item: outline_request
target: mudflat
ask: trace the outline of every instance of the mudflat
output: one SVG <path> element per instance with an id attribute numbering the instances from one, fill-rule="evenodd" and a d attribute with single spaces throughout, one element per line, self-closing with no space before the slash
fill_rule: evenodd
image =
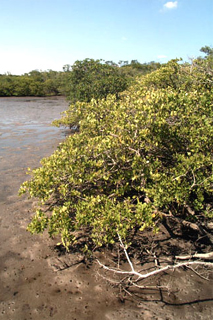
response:
<path id="1" fill-rule="evenodd" d="M 126 293 L 113 284 L 116 279 L 113 274 L 104 272 L 100 268 L 95 259 L 91 261 L 85 261 L 84 256 L 78 251 L 67 253 L 56 246 L 58 239 L 49 239 L 46 233 L 42 236 L 32 235 L 25 230 L 33 214 L 34 200 L 18 196 L 19 185 L 28 178 L 26 172 L 28 167 L 34 168 L 39 166 L 41 158 L 48 156 L 56 149 L 58 144 L 65 138 L 65 130 L 49 126 L 52 120 L 60 116 L 60 112 L 66 109 L 67 103 L 63 98 L 53 98 L 49 99 L 37 98 L 9 98 L 0 100 L 0 108 L 3 115 L 0 120 L 0 266 L 0 319 L 23 320 L 36 319 L 75 320 L 87 320 L 164 319 L 202 319 L 208 320 L 212 319 L 213 309 L 213 277 L 207 270 L 209 281 L 190 270 L 178 269 L 164 273 L 157 277 L 150 280 L 147 285 L 167 285 L 170 290 L 154 289 L 141 289 L 134 292 L 127 289 Z M 141 247 L 156 250 L 160 257 L 159 262 L 163 264 L 170 254 L 178 248 L 178 253 L 184 253 L 196 250 L 193 241 L 186 241 L 173 238 L 163 227 L 155 240 L 152 234 L 148 232 L 141 236 Z M 109 265 L 115 262 L 114 252 L 105 249 L 94 253 L 94 257 L 98 259 L 105 264 Z M 146 273 L 155 263 L 155 257 L 150 254 L 142 267 Z M 121 261 L 122 267 L 127 270 L 129 265 Z"/>

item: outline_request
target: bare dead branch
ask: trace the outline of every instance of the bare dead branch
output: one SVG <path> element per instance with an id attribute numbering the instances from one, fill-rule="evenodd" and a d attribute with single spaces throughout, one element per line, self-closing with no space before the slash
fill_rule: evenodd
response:
<path id="1" fill-rule="evenodd" d="M 163 267 L 157 267 L 159 268 L 147 273 L 143 273 L 136 271 L 131 261 L 123 242 L 119 234 L 118 235 L 121 247 L 124 251 L 127 260 L 131 270 L 129 271 L 122 270 L 119 268 L 115 268 L 109 267 L 103 264 L 97 259 L 98 264 L 104 269 L 113 273 L 118 274 L 133 276 L 137 277 L 134 281 L 133 278 L 127 280 L 133 285 L 135 285 L 139 287 L 144 288 L 144 286 L 139 286 L 135 284 L 142 280 L 146 279 L 167 271 L 170 270 L 174 270 L 178 268 L 185 267 L 191 268 L 195 273 L 199 273 L 190 267 L 193 266 L 207 266 L 213 268 L 213 263 L 211 262 L 199 261 L 189 261 L 183 262 L 173 265 L 167 265 Z M 213 252 L 211 252 L 207 254 L 197 254 L 185 256 L 177 256 L 176 259 L 185 260 L 193 258 L 199 258 L 208 259 L 208 261 L 211 257 L 213 260 Z"/>
<path id="2" fill-rule="evenodd" d="M 138 277 L 138 279 L 146 279 L 153 276 L 157 275 L 157 274 L 165 272 L 169 270 L 174 270 L 181 267 L 185 267 L 193 265 L 197 265 L 208 266 L 213 268 L 213 263 L 211 262 L 196 261 L 192 261 L 181 263 L 174 265 L 168 265 L 159 269 L 153 271 L 145 274 L 142 274 L 134 270 L 130 271 L 119 270 L 115 268 L 111 268 L 106 266 L 103 264 L 98 260 L 97 259 L 98 264 L 104 269 L 118 274 L 125 274 L 134 275 Z"/>
<path id="3" fill-rule="evenodd" d="M 188 260 L 196 258 L 198 259 L 207 260 L 213 260 L 213 252 L 208 252 L 210 253 L 196 253 L 192 255 L 176 256 L 175 258 L 179 260 Z"/>

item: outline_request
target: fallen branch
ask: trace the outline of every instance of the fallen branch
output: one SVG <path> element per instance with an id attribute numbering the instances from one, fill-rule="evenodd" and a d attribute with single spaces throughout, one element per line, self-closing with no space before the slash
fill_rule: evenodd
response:
<path id="1" fill-rule="evenodd" d="M 208 266 L 212 268 L 213 268 L 213 263 L 211 262 L 197 261 L 191 261 L 179 263 L 175 265 L 169 265 L 165 266 L 144 274 L 139 272 L 135 270 L 133 265 L 130 259 L 126 249 L 124 245 L 120 236 L 121 235 L 118 235 L 121 246 L 124 251 L 126 257 L 128 262 L 131 269 L 130 271 L 121 270 L 120 268 L 115 268 L 107 267 L 107 266 L 103 264 L 97 259 L 98 264 L 104 269 L 111 272 L 118 274 L 120 274 L 132 276 L 136 276 L 137 278 L 134 282 L 135 283 L 143 279 L 148 279 L 146 278 L 152 277 L 158 274 L 165 272 L 169 270 L 174 270 L 178 268 L 184 267 L 188 267 L 193 265 Z M 208 254 L 203 254 L 203 256 L 207 257 L 207 255 L 209 256 L 213 256 L 213 252 Z M 191 259 L 192 256 L 187 256 Z M 199 259 L 201 254 L 196 254 L 199 255 Z M 132 279 L 132 283 L 133 285 L 133 280 Z M 194 257 L 196 257 L 195 253 Z"/>
<path id="2" fill-rule="evenodd" d="M 178 256 L 175 257 L 176 259 L 181 260 L 187 260 L 197 258 L 195 259 L 209 260 L 213 260 L 213 252 L 208 252 L 210 253 L 196 253 L 192 255 Z"/>
<path id="3" fill-rule="evenodd" d="M 102 268 L 109 271 L 120 274 L 124 274 L 133 275 L 137 276 L 139 278 L 136 280 L 146 279 L 153 276 L 166 271 L 169 270 L 173 270 L 181 267 L 185 267 L 193 265 L 197 265 L 208 266 L 213 267 L 213 263 L 211 262 L 193 261 L 192 261 L 181 263 L 174 265 L 168 265 L 159 269 L 153 271 L 145 274 L 140 273 L 134 270 L 128 271 L 121 270 L 114 268 L 107 267 L 98 260 L 97 261 Z"/>

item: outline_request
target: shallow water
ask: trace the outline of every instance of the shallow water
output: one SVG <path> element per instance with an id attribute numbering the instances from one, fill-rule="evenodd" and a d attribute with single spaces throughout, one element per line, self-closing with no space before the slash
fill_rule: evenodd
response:
<path id="1" fill-rule="evenodd" d="M 43 98 L 34 98 L 0 98 L 0 170 L 4 170 L 7 166 L 7 161 L 3 161 L 18 154 L 20 155 L 27 151 L 35 153 L 38 147 L 50 140 L 54 138 L 59 140 L 64 138 L 65 134 L 65 130 L 61 128 L 52 127 L 51 122 L 56 119 L 60 118 L 60 113 L 67 109 L 68 105 L 67 101 L 63 97 Z M 2 164 L 5 162 L 6 167 Z"/>
<path id="2" fill-rule="evenodd" d="M 66 132 L 65 128 L 57 128 L 51 125 L 52 121 L 60 118 L 62 112 L 68 108 L 68 102 L 62 97 L 40 98 L 0 98 L 0 182 L 0 201 L 5 201 L 10 194 L 11 184 L 12 183 L 18 182 L 18 177 L 20 170 L 26 172 L 26 167 L 37 167 L 42 157 L 50 155 L 61 141 L 65 138 Z"/>
<path id="3" fill-rule="evenodd" d="M 64 111 L 67 107 L 68 104 L 63 97 L 55 97 L 41 98 L 39 97 L 17 98 L 11 97 L 13 98 L 0 98 L 0 104 L 1 116 L 0 123 L 7 124 L 22 123 L 27 124 L 31 124 L 36 123 L 34 124 L 48 123 L 52 120 L 57 118 L 60 116 L 60 112 Z"/>
<path id="4" fill-rule="evenodd" d="M 60 113 L 67 109 L 68 105 L 64 98 L 58 97 L 53 98 L 0 98 L 0 156 L 4 155 L 8 148 L 14 148 L 13 152 L 17 152 L 16 148 L 22 148 L 32 146 L 40 143 L 42 139 L 45 139 L 46 134 L 50 135 L 58 132 L 63 137 L 63 130 L 51 126 L 51 122 L 56 119 L 60 118 Z"/>

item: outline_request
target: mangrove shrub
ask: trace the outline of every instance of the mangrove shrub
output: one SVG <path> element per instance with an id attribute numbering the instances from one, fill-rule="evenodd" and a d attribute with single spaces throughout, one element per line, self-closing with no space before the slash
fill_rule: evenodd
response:
<path id="1" fill-rule="evenodd" d="M 40 233 L 47 229 L 51 237 L 59 233 L 66 248 L 78 239 L 76 235 L 80 232 L 86 235 L 97 246 L 115 242 L 118 234 L 124 239 L 128 239 L 128 235 L 135 230 L 143 231 L 147 227 L 156 227 L 158 219 L 163 215 L 172 214 L 182 219 L 197 221 L 203 216 L 212 217 L 213 176 L 212 172 L 213 132 L 212 120 L 213 90 L 209 83 L 209 76 L 187 66 L 182 66 L 174 60 L 151 74 L 138 78 L 137 83 L 122 93 L 119 100 L 113 95 L 108 95 L 106 99 L 93 100 L 89 102 L 77 102 L 69 107 L 58 124 L 76 124 L 80 130 L 67 138 L 50 157 L 42 159 L 41 167 L 30 171 L 31 179 L 23 183 L 20 189 L 21 194 L 26 192 L 32 197 L 36 197 L 39 201 L 35 214 L 28 228 L 32 232 Z"/>

